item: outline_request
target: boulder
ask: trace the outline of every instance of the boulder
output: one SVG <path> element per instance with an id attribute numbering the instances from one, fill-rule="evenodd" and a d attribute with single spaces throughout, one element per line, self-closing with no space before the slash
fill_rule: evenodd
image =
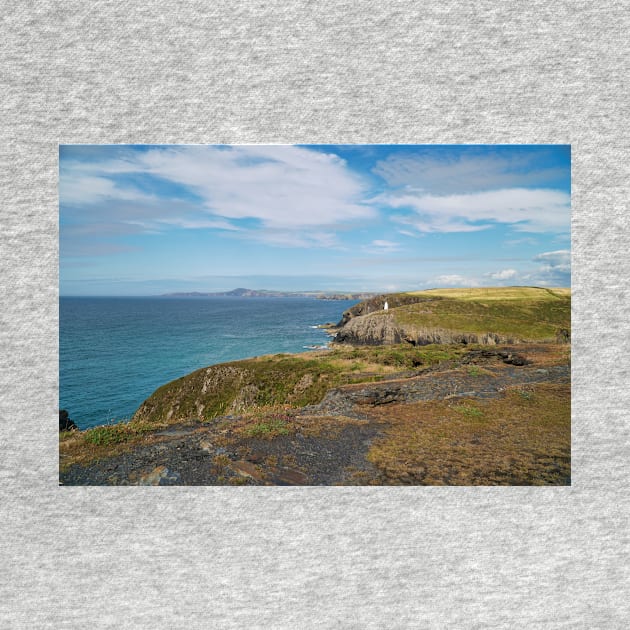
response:
<path id="1" fill-rule="evenodd" d="M 70 419 L 67 410 L 63 410 L 59 409 L 59 431 L 65 431 L 74 430 L 78 429 L 77 425 Z"/>

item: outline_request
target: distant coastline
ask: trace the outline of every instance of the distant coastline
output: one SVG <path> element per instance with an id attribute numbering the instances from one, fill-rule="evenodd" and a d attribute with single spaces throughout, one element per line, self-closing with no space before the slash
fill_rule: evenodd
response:
<path id="1" fill-rule="evenodd" d="M 181 298 L 229 297 L 276 298 L 308 298 L 328 300 L 359 300 L 368 299 L 379 294 L 370 292 L 347 293 L 341 292 L 315 291 L 307 291 L 295 292 L 268 290 L 262 289 L 261 290 L 242 288 L 237 288 L 231 291 L 223 292 L 179 292 L 163 294 L 158 297 L 170 298 L 174 297 Z"/>

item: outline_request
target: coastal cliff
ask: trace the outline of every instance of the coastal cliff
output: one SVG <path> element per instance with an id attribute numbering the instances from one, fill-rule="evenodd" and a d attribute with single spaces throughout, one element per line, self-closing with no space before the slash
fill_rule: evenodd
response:
<path id="1" fill-rule="evenodd" d="M 408 343 L 412 345 L 445 344 L 475 344 L 488 345 L 539 342 L 553 342 L 564 343 L 570 341 L 570 295 L 563 290 L 554 290 L 532 287 L 501 289 L 481 289 L 429 291 L 412 294 L 398 294 L 379 296 L 360 303 L 345 312 L 337 327 L 334 342 L 339 344 L 370 345 Z M 387 301 L 388 311 L 383 309 Z"/>
<path id="2" fill-rule="evenodd" d="M 432 299 L 424 296 L 418 296 L 406 293 L 397 293 L 395 294 L 384 294 L 371 297 L 353 306 L 344 312 L 341 319 L 337 325 L 339 327 L 345 326 L 351 319 L 377 312 L 383 311 L 385 301 L 390 309 L 401 306 L 429 301 Z"/>
<path id="3" fill-rule="evenodd" d="M 501 343 L 513 344 L 521 341 L 513 336 L 503 335 L 491 332 L 481 333 L 448 330 L 443 328 L 431 328 L 397 324 L 394 314 L 383 314 L 379 313 L 375 315 L 354 317 L 335 335 L 334 342 L 355 345 L 389 345 L 405 342 L 414 345 L 445 344 L 470 344 L 493 345 Z"/>
<path id="4" fill-rule="evenodd" d="M 269 355 L 203 368 L 159 387 L 140 407 L 129 422 L 81 431 L 60 429 L 60 480 L 61 484 L 238 485 L 417 485 L 565 485 L 570 483 L 570 292 L 533 288 L 512 288 L 381 296 L 364 301 L 345 313 L 331 349 L 292 355 Z M 383 311 L 384 297 L 390 308 Z"/>

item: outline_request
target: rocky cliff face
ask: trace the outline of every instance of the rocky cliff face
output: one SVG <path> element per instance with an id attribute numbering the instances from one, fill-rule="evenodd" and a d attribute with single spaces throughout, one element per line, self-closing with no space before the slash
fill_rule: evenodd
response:
<path id="1" fill-rule="evenodd" d="M 415 346 L 419 346 L 431 344 L 468 343 L 487 345 L 495 345 L 501 343 L 511 344 L 520 341 L 515 338 L 491 332 L 480 334 L 470 332 L 449 330 L 441 328 L 420 328 L 408 326 L 403 326 L 395 322 L 395 317 L 391 314 L 372 313 L 367 315 L 353 316 L 342 327 L 334 338 L 333 342 L 354 345 L 388 345 L 406 342 Z"/>
<path id="2" fill-rule="evenodd" d="M 432 297 L 430 298 L 405 294 L 388 294 L 373 297 L 357 304 L 344 312 L 341 319 L 337 325 L 339 327 L 345 326 L 351 319 L 376 312 L 383 311 L 386 300 L 390 309 L 409 304 L 431 301 L 439 298 Z"/>
<path id="3" fill-rule="evenodd" d="M 405 338 L 405 331 L 395 324 L 393 316 L 389 315 L 363 315 L 352 317 L 342 328 L 337 334 L 334 339 L 334 343 L 344 343 L 354 345 L 370 345 L 393 344 L 402 343 Z"/>

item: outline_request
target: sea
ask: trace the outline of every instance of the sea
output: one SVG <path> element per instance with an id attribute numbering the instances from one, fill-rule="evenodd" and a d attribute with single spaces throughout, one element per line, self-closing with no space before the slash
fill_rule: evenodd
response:
<path id="1" fill-rule="evenodd" d="M 320 324 L 340 321 L 343 312 L 358 302 L 347 300 L 325 300 L 309 298 L 274 298 L 218 297 L 187 298 L 147 297 L 60 297 L 60 385 L 59 408 L 67 410 L 71 419 L 82 429 L 129 420 L 144 400 L 160 386 L 200 368 L 219 363 L 272 353 L 302 353 L 325 347 L 330 339 Z"/>

